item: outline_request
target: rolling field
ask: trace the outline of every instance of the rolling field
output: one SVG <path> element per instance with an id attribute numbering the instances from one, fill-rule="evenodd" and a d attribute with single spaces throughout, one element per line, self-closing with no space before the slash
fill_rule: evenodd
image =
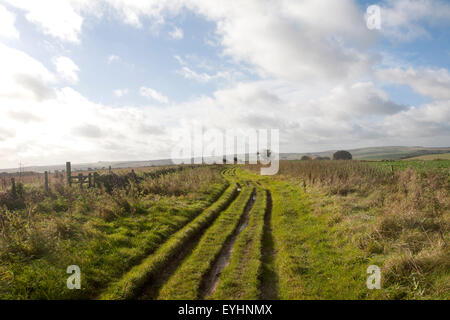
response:
<path id="1" fill-rule="evenodd" d="M 331 161 L 281 161 L 279 174 L 272 176 L 259 176 L 257 166 L 205 166 L 187 167 L 146 176 L 144 170 L 138 172 L 138 178 L 108 193 L 106 189 L 82 189 L 53 184 L 50 194 L 45 194 L 37 186 L 25 187 L 18 199 L 9 199 L 5 193 L 2 197 L 0 252 L 0 299 L 227 299 L 415 299 L 450 298 L 449 231 L 449 165 L 444 161 L 428 166 L 403 166 L 404 161 L 387 162 Z M 66 288 L 67 265 L 79 265 L 82 273 L 82 290 L 70 290 Z M 371 290 L 366 287 L 367 269 L 371 264 L 381 268 L 381 290 Z M 127 176 L 123 170 L 118 176 Z"/>
<path id="2" fill-rule="evenodd" d="M 414 160 L 406 159 L 408 160 L 394 161 L 379 161 L 369 162 L 370 165 L 381 168 L 386 171 L 389 171 L 392 165 L 394 170 L 404 170 L 408 168 L 415 170 L 423 171 L 436 170 L 436 169 L 441 170 L 448 170 L 450 167 L 450 160 L 442 159 L 436 160 L 430 161 L 432 160 Z"/>
<path id="3" fill-rule="evenodd" d="M 406 160 L 440 160 L 438 159 L 445 160 L 450 160 L 450 153 L 444 153 L 440 154 L 435 154 L 425 155 L 409 158 Z"/>

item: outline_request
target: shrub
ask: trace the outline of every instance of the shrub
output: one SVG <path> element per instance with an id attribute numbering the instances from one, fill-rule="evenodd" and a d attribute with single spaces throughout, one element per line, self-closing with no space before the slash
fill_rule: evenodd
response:
<path id="1" fill-rule="evenodd" d="M 20 209 L 21 209 L 25 208 L 25 204 L 22 198 L 15 197 L 11 192 L 0 192 L 0 207 L 6 206 L 9 210 Z"/>
<path id="2" fill-rule="evenodd" d="M 352 158 L 352 156 L 350 152 L 343 150 L 342 150 L 335 152 L 333 155 L 333 160 L 351 160 Z"/>

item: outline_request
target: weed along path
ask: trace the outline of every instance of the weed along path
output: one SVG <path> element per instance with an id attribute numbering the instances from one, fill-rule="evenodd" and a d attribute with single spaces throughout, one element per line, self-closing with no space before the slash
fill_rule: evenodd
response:
<path id="1" fill-rule="evenodd" d="M 212 295 L 215 291 L 222 271 L 229 263 L 230 258 L 234 248 L 236 240 L 243 230 L 247 227 L 249 220 L 250 212 L 254 204 L 257 197 L 255 189 L 253 192 L 245 208 L 244 213 L 241 217 L 238 225 L 234 231 L 232 235 L 226 242 L 218 256 L 210 269 L 203 279 L 200 288 L 200 298 L 203 299 Z"/>

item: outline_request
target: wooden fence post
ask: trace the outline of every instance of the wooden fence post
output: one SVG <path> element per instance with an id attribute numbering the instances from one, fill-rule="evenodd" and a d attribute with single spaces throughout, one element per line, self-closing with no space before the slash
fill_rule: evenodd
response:
<path id="1" fill-rule="evenodd" d="M 84 174 L 80 173 L 78 175 L 78 180 L 80 188 L 81 190 L 82 186 L 84 180 L 83 175 Z"/>
<path id="2" fill-rule="evenodd" d="M 94 188 L 98 186 L 98 173 L 96 172 L 94 172 L 93 179 L 93 186 Z"/>
<path id="3" fill-rule="evenodd" d="M 44 182 L 45 190 L 48 194 L 49 190 L 49 184 L 48 175 L 48 171 L 45 171 L 44 174 Z"/>
<path id="4" fill-rule="evenodd" d="M 109 174 L 113 173 L 112 172 L 112 169 L 110 165 L 109 167 Z"/>
<path id="5" fill-rule="evenodd" d="M 16 190 L 15 179 L 13 176 L 11 179 L 11 192 L 13 197 L 15 198 L 16 196 Z"/>
<path id="6" fill-rule="evenodd" d="M 88 175 L 88 187 L 91 188 L 92 186 L 92 175 L 90 172 Z"/>
<path id="7" fill-rule="evenodd" d="M 66 162 L 66 181 L 68 186 L 70 187 L 72 183 L 71 170 L 71 164 L 70 162 Z"/>

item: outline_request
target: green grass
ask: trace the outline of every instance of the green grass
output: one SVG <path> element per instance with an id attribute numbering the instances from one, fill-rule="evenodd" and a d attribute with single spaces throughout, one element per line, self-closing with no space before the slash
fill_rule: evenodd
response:
<path id="1" fill-rule="evenodd" d="M 266 203 L 267 199 L 265 190 L 261 188 L 257 188 L 256 200 L 250 212 L 249 221 L 247 226 L 238 237 L 235 243 L 229 265 L 224 269 L 219 279 L 219 284 L 214 295 L 214 299 L 231 299 L 235 300 L 239 299 L 254 300 L 261 298 L 260 286 L 261 287 L 260 281 L 262 269 L 262 247 L 264 224 L 264 218 L 266 210 Z"/>
<path id="2" fill-rule="evenodd" d="M 51 194 L 27 185 L 15 200 L 0 192 L 0 299 L 131 299 L 135 298 L 186 299 L 204 298 L 202 285 L 212 266 L 241 221 L 253 189 L 257 191 L 257 199 L 249 214 L 248 224 L 236 238 L 229 263 L 221 273 L 216 291 L 209 299 L 449 299 L 450 288 L 449 231 L 449 160 L 430 161 L 401 160 L 397 161 L 281 161 L 279 174 L 275 176 L 261 176 L 245 169 L 259 170 L 251 166 L 227 166 L 221 176 L 222 166 L 201 166 L 149 177 L 140 172 L 142 181 L 115 189 L 110 195 L 103 189 L 82 189 L 53 185 Z M 68 290 L 66 286 L 66 267 L 73 264 L 80 266 L 82 274 L 82 290 Z M 367 267 L 374 264 L 382 269 L 382 290 L 367 290 Z M 147 297 L 145 289 L 152 289 L 156 278 L 159 282 Z M 272 200 L 272 211 L 267 211 L 269 194 Z"/>
<path id="3" fill-rule="evenodd" d="M 392 146 L 390 147 L 377 147 L 349 150 L 352 154 L 354 159 L 367 160 L 398 160 L 428 154 L 434 154 L 438 153 L 449 152 L 449 148 L 438 148 L 416 147 L 412 147 Z"/>
<path id="4" fill-rule="evenodd" d="M 312 210 L 311 201 L 299 188 L 291 183 L 270 181 L 269 185 L 273 199 L 273 208 L 272 212 L 274 247 L 276 252 L 275 263 L 275 270 L 279 277 L 278 294 L 279 299 L 295 300 L 300 299 L 354 299 L 367 298 L 370 294 L 369 290 L 365 287 L 366 269 L 370 264 L 368 260 L 364 259 L 364 253 L 360 250 L 351 246 L 345 239 L 336 235 L 336 231 L 329 223 L 328 216 L 316 216 Z"/>
<path id="5" fill-rule="evenodd" d="M 25 190 L 25 208 L 9 209 L 1 208 L 0 213 L 1 224 L 0 237 L 0 299 L 87 299 L 97 297 L 108 284 L 118 280 L 132 267 L 153 252 L 173 234 L 193 219 L 220 196 L 230 183 L 222 179 L 217 168 L 198 168 L 170 174 L 165 179 L 172 177 L 174 186 L 178 185 L 184 189 L 184 183 L 197 176 L 204 181 L 195 183 L 195 188 L 178 196 L 173 195 L 145 194 L 132 188 L 128 190 L 119 190 L 110 196 L 101 189 L 89 189 L 67 188 L 56 185 L 49 196 L 36 189 Z M 66 284 L 67 275 L 66 270 L 69 265 L 77 265 L 81 268 L 82 282 L 82 290 L 68 290 Z"/>
<path id="6" fill-rule="evenodd" d="M 160 272 L 181 249 L 185 244 L 204 228 L 209 225 L 226 206 L 233 200 L 236 195 L 237 186 L 233 184 L 225 191 L 221 198 L 182 229 L 175 234 L 154 253 L 148 257 L 140 264 L 134 267 L 117 282 L 113 284 L 101 295 L 100 299 L 129 299 L 134 298 L 139 291 L 151 277 L 157 276 L 158 272 Z"/>
<path id="7" fill-rule="evenodd" d="M 443 153 L 441 154 L 435 154 L 425 155 L 409 158 L 405 160 L 436 160 L 440 159 L 445 160 L 450 160 L 450 153 Z"/>
<path id="8" fill-rule="evenodd" d="M 448 299 L 450 291 L 449 273 L 450 267 L 448 240 L 450 235 L 448 231 L 450 206 L 448 166 L 437 170 L 435 161 L 429 161 L 433 165 L 417 167 L 413 170 L 406 170 L 411 161 L 379 162 L 298 161 L 300 162 L 280 162 L 280 175 L 259 180 L 270 189 L 273 197 L 272 224 L 275 254 L 274 261 L 268 261 L 262 278 L 273 282 L 276 293 L 271 296 L 283 299 Z M 367 267 L 373 264 L 381 268 L 381 290 L 370 290 L 366 289 Z M 394 169 L 394 173 L 390 173 L 390 163 L 405 165 Z"/>
<path id="9" fill-rule="evenodd" d="M 215 260 L 225 242 L 235 229 L 237 225 L 252 192 L 252 188 L 248 187 L 242 187 L 240 194 L 227 210 L 223 212 L 210 228 L 206 232 L 200 240 L 197 246 L 181 265 L 175 273 L 161 289 L 158 299 L 180 300 L 181 299 L 198 299 L 201 282 L 204 276 L 208 271 Z"/>
<path id="10" fill-rule="evenodd" d="M 450 169 L 450 159 L 440 160 L 418 160 L 406 159 L 408 160 L 387 161 L 383 161 L 367 162 L 372 166 L 378 167 L 384 170 L 390 170 L 391 164 L 395 170 L 404 170 L 408 168 L 411 168 L 415 170 L 419 170 L 424 171 L 432 169 Z"/>

